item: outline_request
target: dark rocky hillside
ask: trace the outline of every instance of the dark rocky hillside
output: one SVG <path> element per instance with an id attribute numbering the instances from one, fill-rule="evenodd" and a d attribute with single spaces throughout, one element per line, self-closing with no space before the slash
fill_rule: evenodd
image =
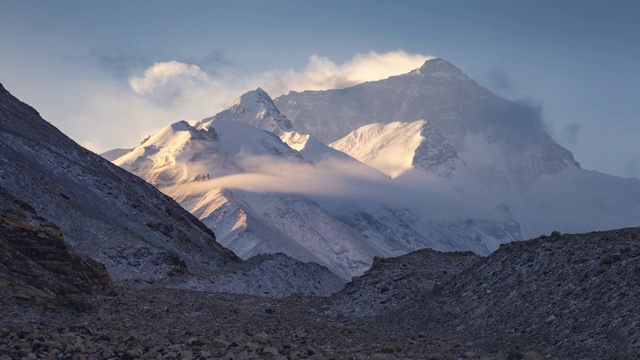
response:
<path id="1" fill-rule="evenodd" d="M 327 302 L 329 314 L 340 314 L 355 318 L 380 315 L 405 306 L 420 298 L 421 294 L 437 291 L 455 275 L 463 271 L 483 258 L 470 252 L 441 252 L 428 249 L 423 249 L 401 256 L 393 258 L 375 258 L 371 268 L 362 276 L 356 277 L 341 291 L 333 295 Z"/>
<path id="2" fill-rule="evenodd" d="M 65 243 L 61 231 L 55 224 L 38 217 L 32 208 L 9 195 L 4 189 L 0 188 L 0 296 L 7 302 L 41 305 L 51 308 L 63 306 L 79 309 L 86 305 L 86 296 L 95 293 L 106 293 L 113 285 L 110 277 L 103 265 L 78 254 Z"/>
<path id="3" fill-rule="evenodd" d="M 533 348 L 553 358 L 566 359 L 637 359 L 640 355 L 640 310 L 638 301 L 640 297 L 640 228 L 631 228 L 612 231 L 565 235 L 555 234 L 533 240 L 502 245 L 498 251 L 445 283 L 441 291 L 416 298 L 401 311 L 391 314 L 389 321 L 405 331 L 419 331 L 459 339 L 468 346 L 502 356 L 521 353 Z"/>

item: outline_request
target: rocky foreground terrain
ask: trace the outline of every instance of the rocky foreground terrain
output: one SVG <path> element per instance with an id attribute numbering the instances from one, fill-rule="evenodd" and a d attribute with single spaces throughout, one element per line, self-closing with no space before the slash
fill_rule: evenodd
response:
<path id="1" fill-rule="evenodd" d="M 615 359 L 637 359 L 640 354 L 640 309 L 637 305 L 640 294 L 640 228 L 586 234 L 550 236 L 503 246 L 486 259 L 469 253 L 442 253 L 426 250 L 391 259 L 376 259 L 371 270 L 331 297 L 318 297 L 295 295 L 282 299 L 158 288 L 131 289 L 119 286 L 110 294 L 94 293 L 87 310 L 79 312 L 64 308 L 49 310 L 39 307 L 25 307 L 13 302 L 0 303 L 0 359 L 37 358 L 130 358 L 177 359 L 208 358 L 231 359 Z"/>

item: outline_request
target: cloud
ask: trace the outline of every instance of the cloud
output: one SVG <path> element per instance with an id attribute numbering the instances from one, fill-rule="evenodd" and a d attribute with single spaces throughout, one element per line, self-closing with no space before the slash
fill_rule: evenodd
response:
<path id="1" fill-rule="evenodd" d="M 205 194 L 210 191 L 222 188 L 261 193 L 272 193 L 295 194 L 307 196 L 325 205 L 338 202 L 343 205 L 350 202 L 361 207 L 386 205 L 396 209 L 411 209 L 417 214 L 429 219 L 446 218 L 453 216 L 460 217 L 481 218 L 503 216 L 486 205 L 486 201 L 475 200 L 468 196 L 461 196 L 439 177 L 417 170 L 394 179 L 366 166 L 354 166 L 354 162 L 335 159 L 325 160 L 314 163 L 296 162 L 272 156 L 258 156 L 245 154 L 234 158 L 243 172 L 219 176 L 207 181 L 199 181 L 162 188 L 163 192 L 174 198 Z M 181 171 L 186 171 L 184 178 L 193 178 L 197 175 L 218 173 L 215 168 L 208 169 L 206 164 L 189 163 L 181 167 Z"/>
<path id="2" fill-rule="evenodd" d="M 337 64 L 328 58 L 316 55 L 310 57 L 305 67 L 301 70 L 290 69 L 285 71 L 277 70 L 266 72 L 257 78 L 265 84 L 259 85 L 277 96 L 292 90 L 298 91 L 307 90 L 322 90 L 349 87 L 363 82 L 383 79 L 408 72 L 419 67 L 427 60 L 434 57 L 420 54 L 411 54 L 401 50 L 384 53 L 370 52 L 366 54 L 358 54 L 343 64 Z"/>
<path id="3" fill-rule="evenodd" d="M 321 90 L 348 87 L 362 82 L 382 79 L 407 72 L 418 67 L 430 57 L 425 55 L 407 53 L 402 50 L 385 53 L 370 52 L 366 54 L 357 54 L 351 60 L 339 65 L 328 58 L 315 55 L 311 56 L 303 69 L 271 70 L 255 74 L 221 73 L 217 67 L 215 73 L 207 73 L 198 65 L 177 61 L 159 62 L 146 69 L 142 75 L 132 77 L 129 81 L 131 87 L 136 93 L 157 98 L 162 101 L 174 100 L 183 93 L 205 87 L 214 92 L 224 88 L 234 92 L 234 97 L 238 97 L 241 93 L 259 86 L 263 88 L 274 97 L 292 90 Z M 215 52 L 204 58 L 210 64 L 227 64 L 221 53 Z"/>
<path id="4" fill-rule="evenodd" d="M 577 140 L 577 136 L 581 127 L 580 126 L 579 124 L 573 123 L 567 123 L 562 129 L 563 137 L 569 144 L 573 145 L 575 144 Z"/>
<path id="5" fill-rule="evenodd" d="M 101 152 L 116 148 L 127 148 L 138 144 L 142 138 L 177 120 L 197 121 L 215 114 L 231 105 L 234 100 L 247 91 L 261 87 L 274 97 L 284 94 L 291 90 L 324 89 L 347 87 L 361 82 L 377 80 L 404 73 L 421 66 L 430 56 L 397 51 L 382 53 L 372 52 L 356 55 L 346 62 L 339 64 L 326 57 L 312 55 L 304 66 L 298 69 L 272 69 L 255 73 L 240 73 L 226 60 L 222 51 L 215 50 L 203 57 L 180 61 L 177 59 L 153 63 L 145 68 L 138 65 L 142 59 L 135 56 L 136 51 L 123 49 L 119 50 L 96 52 L 95 56 L 103 63 L 102 67 L 111 76 L 83 87 L 71 98 L 82 99 L 82 106 L 74 107 L 73 112 L 59 121 L 66 123 L 69 135 L 80 143 L 90 145 L 91 150 Z M 129 73 L 125 79 L 120 76 Z"/>
<path id="6" fill-rule="evenodd" d="M 129 83 L 133 91 L 138 94 L 147 96 L 161 104 L 172 103 L 186 91 L 199 87 L 206 86 L 209 79 L 208 75 L 204 72 L 196 65 L 183 63 L 174 61 L 157 63 L 146 69 L 142 76 L 134 76 L 130 78 Z"/>
<path id="7" fill-rule="evenodd" d="M 640 156 L 636 156 L 624 162 L 622 173 L 626 176 L 633 177 L 640 177 Z"/>
<path id="8" fill-rule="evenodd" d="M 512 93 L 515 89 L 510 79 L 504 70 L 500 69 L 492 69 L 489 73 L 488 78 L 488 82 L 491 89 L 499 93 Z"/>

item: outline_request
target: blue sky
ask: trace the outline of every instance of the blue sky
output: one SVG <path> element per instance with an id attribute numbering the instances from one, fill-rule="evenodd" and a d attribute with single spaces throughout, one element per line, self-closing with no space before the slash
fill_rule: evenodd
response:
<path id="1" fill-rule="evenodd" d="M 541 104 L 548 130 L 557 141 L 569 148 L 584 167 L 623 176 L 640 176 L 640 76 L 636 66 L 640 57 L 640 6 L 638 1 L 190 1 L 96 1 L 3 1 L 0 16 L 0 81 L 18 97 L 37 108 L 44 117 L 80 143 L 97 151 L 132 145 L 160 127 L 179 119 L 195 120 L 213 114 L 247 89 L 262 85 L 276 97 L 287 87 L 304 86 L 321 70 L 349 74 L 368 60 L 372 51 L 382 55 L 401 50 L 398 71 L 421 59 L 420 55 L 440 56 L 450 61 L 481 84 L 506 98 L 531 100 Z M 169 81 L 155 73 L 144 74 L 156 63 L 173 64 L 162 69 L 173 75 Z M 152 84 L 143 79 L 152 75 L 157 77 Z M 134 88 L 132 79 L 141 79 Z M 361 53 L 360 61 L 353 61 Z"/>

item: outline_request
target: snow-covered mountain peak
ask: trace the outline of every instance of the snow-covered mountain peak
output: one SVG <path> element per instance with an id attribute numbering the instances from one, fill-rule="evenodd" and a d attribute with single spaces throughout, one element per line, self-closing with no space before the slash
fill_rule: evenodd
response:
<path id="1" fill-rule="evenodd" d="M 427 77 L 444 79 L 451 80 L 457 79 L 458 80 L 469 80 L 468 76 L 464 74 L 461 70 L 449 62 L 440 58 L 434 58 L 428 60 L 419 68 L 411 72 L 410 74 L 415 75 L 419 75 L 423 77 Z"/>
<path id="2" fill-rule="evenodd" d="M 288 119 L 280 113 L 270 96 L 263 90 L 263 89 L 259 88 L 248 92 L 239 97 L 232 105 L 231 107 L 210 118 L 205 119 L 198 125 L 211 120 L 230 120 L 242 122 L 279 134 L 287 131 L 291 131 L 292 125 Z"/>

